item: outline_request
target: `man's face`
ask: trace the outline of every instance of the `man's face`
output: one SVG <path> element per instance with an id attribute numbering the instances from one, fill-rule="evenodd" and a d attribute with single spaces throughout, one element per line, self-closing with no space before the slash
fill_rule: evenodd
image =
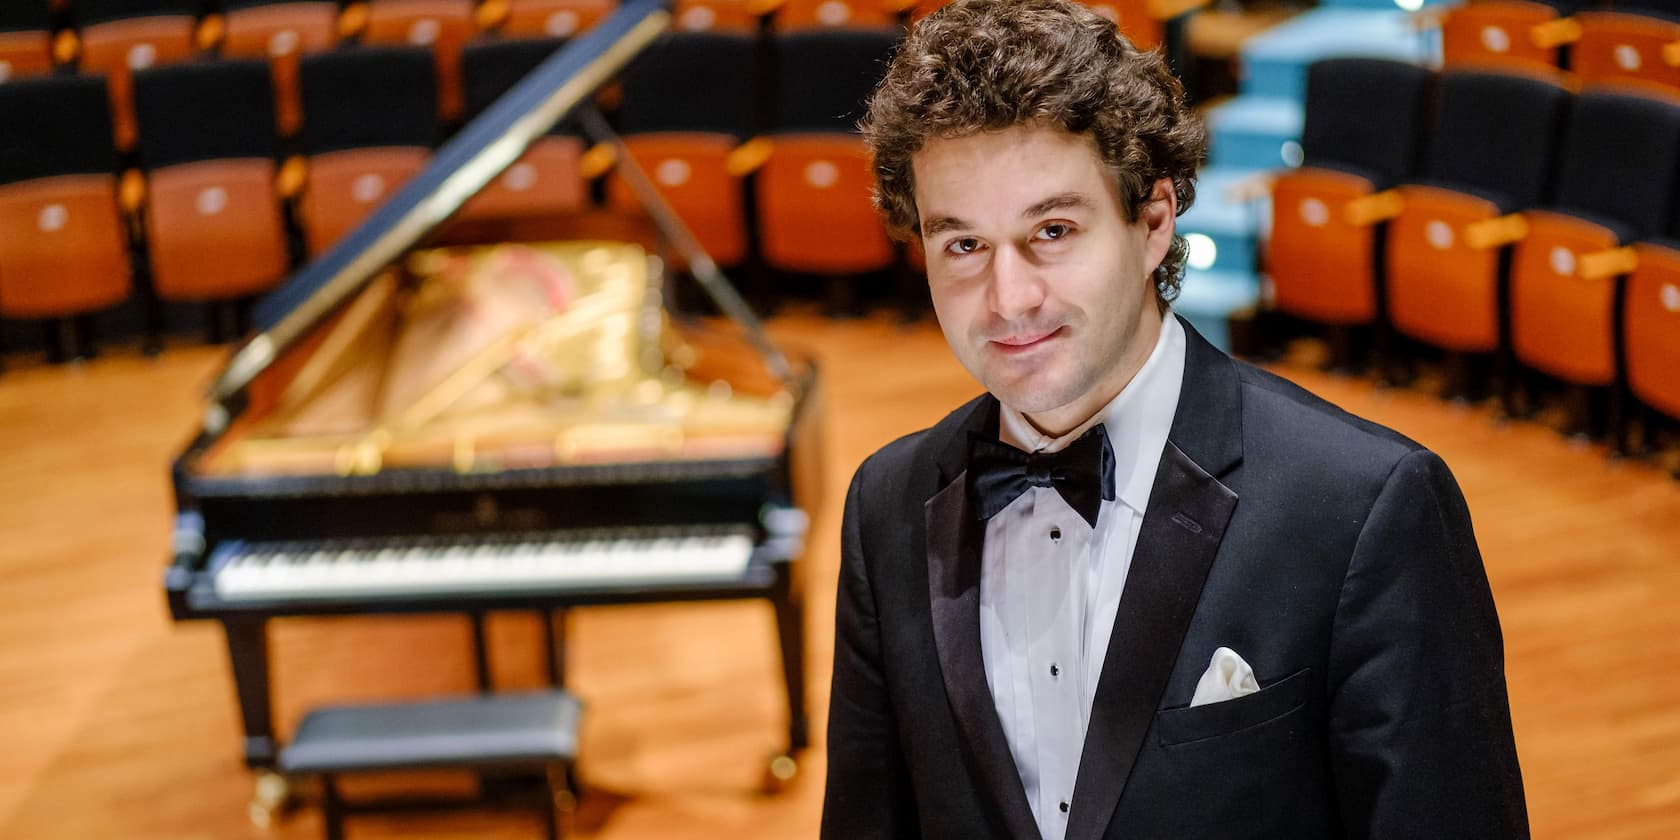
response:
<path id="1" fill-rule="evenodd" d="M 1052 127 L 1020 126 L 953 139 L 932 138 L 912 158 L 916 200 L 927 258 L 931 295 L 942 330 L 959 360 L 1000 402 L 1026 414 L 1042 431 L 1059 435 L 1084 421 L 1120 392 L 1147 358 L 1159 334 L 1160 318 L 1151 274 L 1170 248 L 1176 205 L 1170 180 L 1162 179 L 1136 221 L 1127 221 L 1114 178 L 1102 162 L 1093 138 Z"/>

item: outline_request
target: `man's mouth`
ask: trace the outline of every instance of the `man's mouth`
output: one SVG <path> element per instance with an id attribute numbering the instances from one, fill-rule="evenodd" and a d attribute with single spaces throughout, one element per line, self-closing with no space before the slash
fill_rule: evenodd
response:
<path id="1" fill-rule="evenodd" d="M 1038 346 L 1060 333 L 1061 327 L 1046 331 L 1038 331 L 1017 333 L 995 339 L 991 339 L 989 343 L 999 350 L 1006 353 L 1018 353 Z"/>

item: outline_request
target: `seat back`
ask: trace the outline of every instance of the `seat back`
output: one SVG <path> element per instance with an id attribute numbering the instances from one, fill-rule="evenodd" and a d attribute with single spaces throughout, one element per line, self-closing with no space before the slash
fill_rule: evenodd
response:
<path id="1" fill-rule="evenodd" d="M 460 74 L 461 50 L 476 30 L 472 0 L 372 0 L 363 41 L 371 45 L 424 47 L 434 52 L 438 114 L 446 122 L 460 117 L 462 105 Z"/>
<path id="2" fill-rule="evenodd" d="M 338 39 L 338 6 L 329 0 L 226 0 L 226 30 L 221 49 L 223 56 L 247 58 L 267 58 L 271 64 L 278 128 L 283 136 L 294 136 L 301 124 L 301 107 L 298 88 L 298 62 L 302 54 L 320 52 L 333 48 Z"/>
<path id="3" fill-rule="evenodd" d="M 1494 195 L 1509 210 L 1537 205 L 1545 195 L 1559 137 L 1573 94 L 1554 81 L 1534 76 L 1473 71 L 1450 71 L 1442 74 L 1439 110 L 1431 141 L 1426 174 L 1432 179 Z"/>
<path id="4" fill-rule="evenodd" d="M 1675 187 L 1680 178 L 1680 105 L 1669 101 L 1606 90 L 1586 91 L 1577 98 L 1560 154 L 1553 205 L 1566 210 L 1580 211 L 1627 225 L 1633 238 L 1657 237 L 1664 230 L 1674 211 Z"/>
<path id="5" fill-rule="evenodd" d="M 289 262 L 275 179 L 279 145 L 269 64 L 259 59 L 184 64 L 138 72 L 135 77 L 136 112 L 141 133 L 137 153 L 148 179 L 147 232 L 154 287 L 161 298 L 175 300 L 234 299 L 266 290 L 286 275 Z"/>
<path id="6" fill-rule="evenodd" d="M 626 135 L 672 131 L 713 133 L 740 140 L 757 133 L 756 100 L 759 84 L 754 38 L 742 34 L 715 32 L 677 32 L 665 36 L 636 59 L 623 75 L 623 99 L 619 114 L 621 128 Z"/>
<path id="7" fill-rule="evenodd" d="M 1377 189 L 1385 189 L 1415 173 L 1422 144 L 1422 133 L 1434 74 L 1426 68 L 1405 62 L 1368 58 L 1334 58 L 1316 62 L 1308 68 L 1302 145 L 1304 165 L 1352 170 L 1370 179 Z"/>
<path id="8" fill-rule="evenodd" d="M 867 99 L 885 72 L 887 62 L 901 37 L 897 28 L 814 30 L 777 34 L 773 43 L 777 71 L 771 130 L 777 133 L 800 132 L 852 132 L 864 113 Z"/>
<path id="9" fill-rule="evenodd" d="M 35 318 L 79 314 L 115 305 L 128 296 L 130 285 L 128 246 L 116 197 L 117 156 L 111 144 L 112 133 L 106 81 L 100 76 L 45 76 L 13 80 L 0 87 L 0 161 L 0 316 Z"/>
<path id="10" fill-rule="evenodd" d="M 436 112 L 436 85 L 430 51 L 423 47 L 356 47 L 303 57 L 301 64 L 301 86 L 304 122 L 300 136 L 305 154 L 312 155 L 354 148 L 387 147 L 433 148 L 441 138 Z"/>

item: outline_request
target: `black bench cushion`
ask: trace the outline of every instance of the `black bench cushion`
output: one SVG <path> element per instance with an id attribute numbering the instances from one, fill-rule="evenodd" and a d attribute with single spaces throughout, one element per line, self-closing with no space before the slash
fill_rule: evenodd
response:
<path id="1" fill-rule="evenodd" d="M 283 772 L 307 774 L 420 768 L 469 767 L 569 763 L 575 759 L 581 706 L 575 697 L 559 689 L 529 693 L 512 693 L 390 704 L 334 707 L 315 710 L 306 716 L 292 743 L 282 751 L 279 762 Z"/>

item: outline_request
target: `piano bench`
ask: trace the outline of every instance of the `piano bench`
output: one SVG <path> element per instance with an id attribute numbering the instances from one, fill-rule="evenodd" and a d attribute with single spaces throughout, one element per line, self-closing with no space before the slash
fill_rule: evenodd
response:
<path id="1" fill-rule="evenodd" d="M 327 840 L 343 840 L 345 815 L 420 807 L 469 807 L 483 804 L 484 798 L 422 802 L 346 802 L 340 797 L 335 780 L 340 774 L 430 769 L 466 770 L 488 775 L 537 772 L 547 778 L 542 810 L 548 839 L 559 837 L 559 811 L 576 800 L 574 771 L 581 709 L 580 701 L 561 689 L 526 693 L 495 694 L 388 704 L 329 707 L 309 712 L 292 741 L 279 755 L 279 769 L 289 775 L 317 775 L 321 778 L 323 818 Z"/>

